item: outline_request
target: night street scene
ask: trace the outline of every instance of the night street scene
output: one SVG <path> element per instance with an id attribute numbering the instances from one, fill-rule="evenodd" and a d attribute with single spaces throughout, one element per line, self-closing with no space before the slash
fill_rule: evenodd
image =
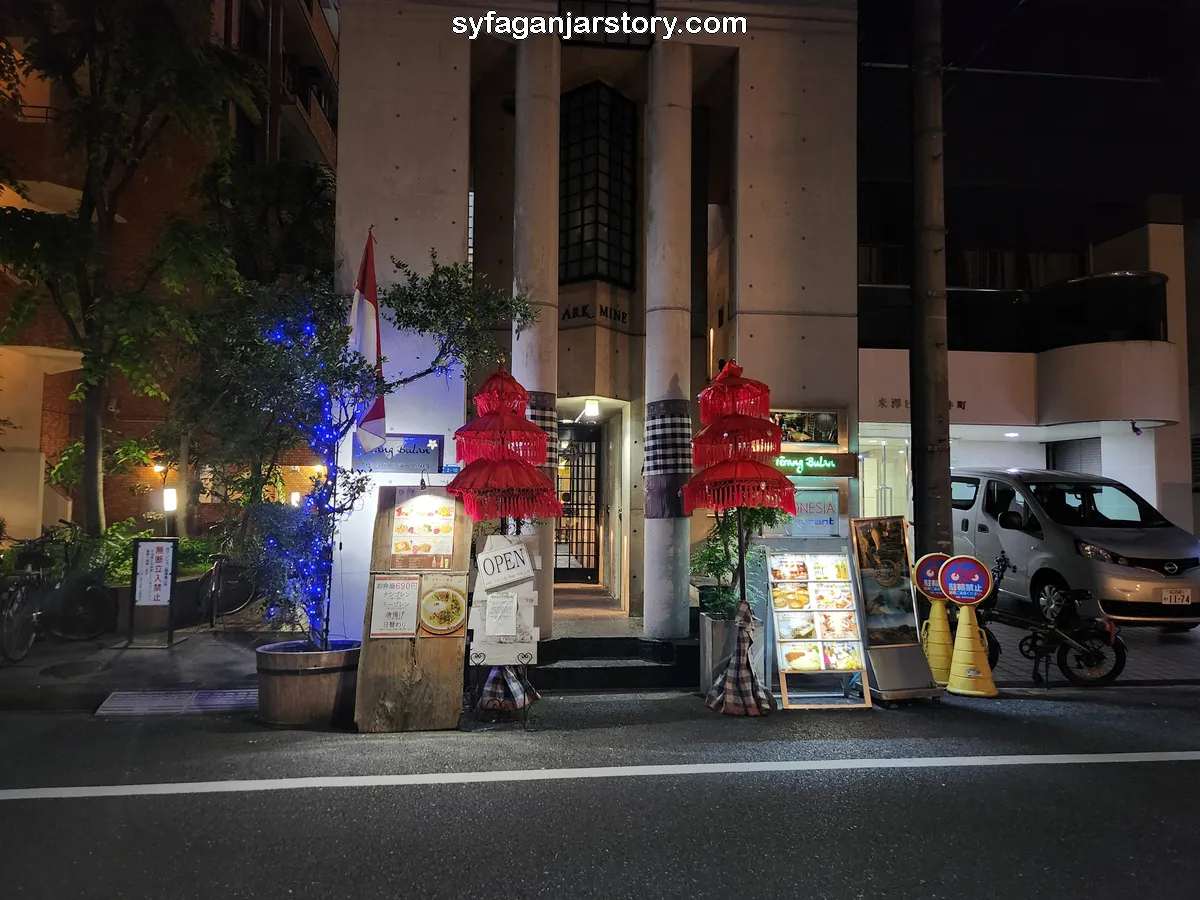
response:
<path id="1" fill-rule="evenodd" d="M 1200 891 L 1200 411 L 1200 123 L 1200 3 L 1178 0 L 541 0 L 495 5 L 434 0 L 0 0 L 0 900 L 436 900 L 780 898 L 802 900 L 1192 900 Z"/>

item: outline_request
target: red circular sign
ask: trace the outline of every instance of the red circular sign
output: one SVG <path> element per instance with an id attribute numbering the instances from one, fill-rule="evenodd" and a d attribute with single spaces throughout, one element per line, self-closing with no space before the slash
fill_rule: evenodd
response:
<path id="1" fill-rule="evenodd" d="M 918 591 L 931 600 L 946 600 L 946 596 L 938 582 L 938 576 L 942 565 L 951 558 L 945 553 L 930 553 L 920 558 L 916 563 L 914 568 L 915 578 L 915 585 Z"/>
<path id="2" fill-rule="evenodd" d="M 938 581 L 940 587 L 948 599 L 960 605 L 973 606 L 990 595 L 993 585 L 992 574 L 983 562 L 970 556 L 961 555 L 949 558 L 939 570 Z"/>

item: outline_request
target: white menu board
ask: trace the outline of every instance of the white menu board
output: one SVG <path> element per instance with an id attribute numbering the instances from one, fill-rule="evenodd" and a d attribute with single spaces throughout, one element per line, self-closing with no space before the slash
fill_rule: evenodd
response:
<path id="1" fill-rule="evenodd" d="M 862 616 L 850 578 L 848 555 L 843 553 L 791 553 L 771 551 L 768 556 L 770 594 L 779 672 L 784 676 L 791 674 L 849 674 L 863 671 L 865 664 L 863 644 Z"/>

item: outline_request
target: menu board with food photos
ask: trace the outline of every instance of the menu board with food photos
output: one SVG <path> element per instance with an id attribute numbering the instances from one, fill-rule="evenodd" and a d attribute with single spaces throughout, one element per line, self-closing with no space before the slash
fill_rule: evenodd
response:
<path id="1" fill-rule="evenodd" d="M 396 506 L 393 527 L 392 570 L 415 569 L 451 569 L 454 544 L 455 504 L 451 497 L 430 493 L 424 493 L 403 500 Z"/>
<path id="2" fill-rule="evenodd" d="M 863 675 L 866 702 L 869 706 L 869 693 L 865 688 L 865 663 L 861 609 L 852 583 L 848 553 L 806 553 L 769 550 L 767 560 L 776 652 L 784 708 L 796 708 L 789 700 L 787 677 L 801 675 Z"/>

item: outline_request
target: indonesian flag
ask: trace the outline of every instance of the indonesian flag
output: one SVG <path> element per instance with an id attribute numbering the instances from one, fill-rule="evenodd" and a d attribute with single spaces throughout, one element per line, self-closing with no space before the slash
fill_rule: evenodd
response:
<path id="1" fill-rule="evenodd" d="M 373 248 L 375 241 L 373 234 L 369 233 L 358 275 L 350 313 L 351 347 L 362 354 L 368 362 L 373 364 L 382 377 L 381 347 L 379 318 L 378 297 Z M 385 399 L 381 394 L 363 408 L 357 421 L 356 436 L 364 451 L 370 452 L 384 445 L 386 432 Z"/>

